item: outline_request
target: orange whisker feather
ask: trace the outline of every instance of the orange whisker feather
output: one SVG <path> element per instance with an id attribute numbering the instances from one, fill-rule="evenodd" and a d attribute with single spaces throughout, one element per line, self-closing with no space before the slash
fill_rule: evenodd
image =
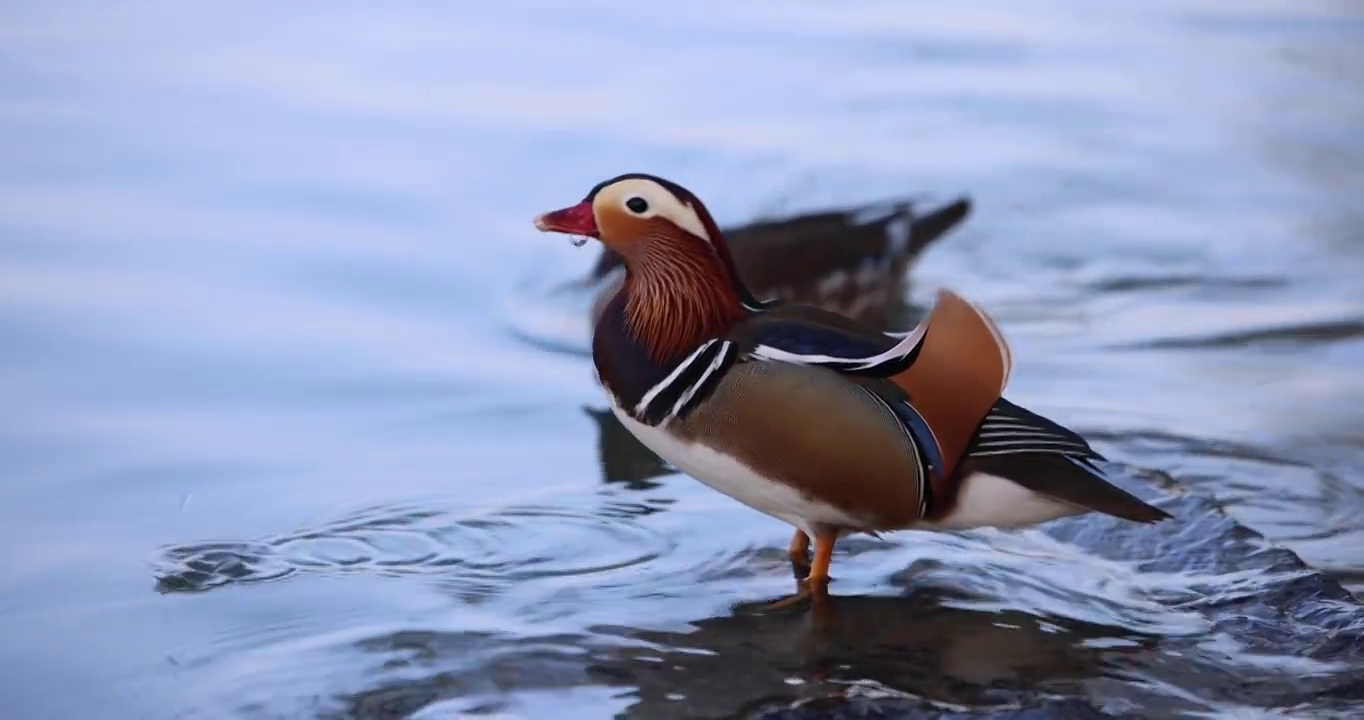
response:
<path id="1" fill-rule="evenodd" d="M 672 240 L 667 242 L 652 242 L 641 256 L 633 263 L 622 291 L 627 293 L 626 320 L 631 330 L 657 362 L 663 362 L 676 355 L 687 352 L 707 339 L 720 334 L 745 313 L 723 262 L 707 248 L 698 248 Z"/>

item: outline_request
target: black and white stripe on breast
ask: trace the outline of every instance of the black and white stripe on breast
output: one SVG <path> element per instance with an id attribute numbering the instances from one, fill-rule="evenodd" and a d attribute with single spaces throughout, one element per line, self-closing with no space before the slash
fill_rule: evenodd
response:
<path id="1" fill-rule="evenodd" d="M 675 419 L 683 417 L 708 396 L 722 378 L 725 371 L 738 359 L 738 352 L 734 343 L 726 340 L 713 339 L 706 342 L 676 364 L 669 373 L 645 392 L 631 413 L 642 422 L 651 425 L 665 425 Z"/>
<path id="2" fill-rule="evenodd" d="M 919 501 L 918 513 L 920 517 L 927 517 L 933 506 L 932 490 L 930 476 L 934 469 L 934 462 L 940 462 L 936 439 L 918 411 L 906 400 L 883 397 L 865 387 L 859 386 L 869 397 L 880 405 L 896 419 L 904 435 L 905 442 L 913 457 L 913 464 L 916 469 L 916 477 L 911 479 L 917 485 Z"/>
<path id="3" fill-rule="evenodd" d="M 979 457 L 1029 453 L 1041 453 L 1061 455 L 1086 463 L 1092 460 L 1106 460 L 1078 434 L 1048 419 L 1001 398 L 986 416 L 979 429 L 975 440 L 967 452 L 968 456 Z"/>

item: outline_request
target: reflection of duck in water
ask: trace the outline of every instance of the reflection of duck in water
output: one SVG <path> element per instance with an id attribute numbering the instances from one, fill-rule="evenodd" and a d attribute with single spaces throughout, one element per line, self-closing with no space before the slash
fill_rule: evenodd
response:
<path id="1" fill-rule="evenodd" d="M 1054 694 L 1089 708 L 1085 684 L 1114 667 L 1139 665 L 1147 654 L 1156 658 L 1155 644 L 1180 640 L 1134 633 L 1129 630 L 1065 618 L 1041 618 L 1013 610 L 952 608 L 952 598 L 921 588 L 904 597 L 849 596 L 829 598 L 819 613 L 736 613 L 693 621 L 681 632 L 597 627 L 590 635 L 516 638 L 490 633 L 405 632 L 360 643 L 358 648 L 378 655 L 385 668 L 375 673 L 378 684 L 338 699 L 346 717 L 369 718 L 426 717 L 422 708 L 447 707 L 450 711 L 516 709 L 519 699 L 554 692 L 563 717 L 583 717 L 567 689 L 589 686 L 613 688 L 633 701 L 616 716 L 644 720 L 701 720 L 743 717 L 812 697 L 835 699 L 853 682 L 911 696 L 916 704 L 933 702 L 975 707 L 1030 703 Z M 1158 663 L 1179 662 L 1161 655 Z"/>
<path id="2" fill-rule="evenodd" d="M 907 309 L 904 302 L 906 274 L 926 250 L 962 222 L 971 213 L 970 199 L 963 197 L 924 213 L 911 201 L 876 203 L 845 210 L 812 213 L 727 228 L 723 232 L 741 276 L 756 296 L 812 305 L 851 316 L 877 327 L 885 327 Z M 674 472 L 659 457 L 637 441 L 605 407 L 584 409 L 599 424 L 599 454 L 605 482 L 621 482 L 636 490 L 654 486 L 650 479 Z M 591 315 L 594 322 L 621 284 L 625 272 L 619 255 L 604 246 L 588 280 L 598 287 Z"/>
<path id="3" fill-rule="evenodd" d="M 660 485 L 652 479 L 677 472 L 637 439 L 619 422 L 609 409 L 584 407 L 584 411 L 598 425 L 598 454 L 604 482 L 621 483 L 631 490 L 645 490 Z"/>
<path id="4" fill-rule="evenodd" d="M 887 334 L 813 306 L 757 300 L 742 280 L 727 244 L 703 204 L 690 191 L 656 177 L 632 173 L 598 184 L 581 203 L 536 218 L 540 230 L 597 238 L 623 258 L 627 271 L 618 291 L 603 308 L 593 336 L 593 359 L 614 414 L 646 446 L 700 481 L 749 506 L 796 526 L 789 551 L 794 565 L 810 564 L 803 591 L 824 589 L 835 542 L 844 534 L 909 529 L 951 530 L 985 526 L 1021 527 L 1094 510 L 1136 522 L 1153 522 L 1169 516 L 1110 483 L 1094 463 L 1103 459 L 1076 433 L 1001 398 L 1013 359 L 994 322 L 974 304 L 943 290 L 929 316 L 909 333 Z"/>
<path id="5" fill-rule="evenodd" d="M 600 659 L 594 680 L 637 687 L 637 700 L 621 716 L 653 720 L 747 717 L 755 705 L 788 705 L 803 698 L 836 696 L 852 682 L 918 698 L 930 702 L 970 706 L 1007 704 L 1048 694 L 1084 697 L 1083 682 L 1098 677 L 1117 659 L 1149 652 L 1158 639 L 1117 628 L 1064 618 L 1044 619 L 1014 610 L 980 610 L 950 607 L 951 598 L 921 590 L 904 597 L 854 596 L 828 597 L 814 616 L 786 613 L 739 613 L 694 622 L 686 632 L 631 631 L 630 637 L 650 644 L 649 648 L 621 648 L 618 657 Z"/>

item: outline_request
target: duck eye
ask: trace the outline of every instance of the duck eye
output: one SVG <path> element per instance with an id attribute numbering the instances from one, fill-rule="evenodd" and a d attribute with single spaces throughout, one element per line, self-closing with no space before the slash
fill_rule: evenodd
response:
<path id="1" fill-rule="evenodd" d="M 637 214 L 642 214 L 648 211 L 649 205 L 645 199 L 636 196 L 628 199 L 625 204 L 628 209 Z"/>

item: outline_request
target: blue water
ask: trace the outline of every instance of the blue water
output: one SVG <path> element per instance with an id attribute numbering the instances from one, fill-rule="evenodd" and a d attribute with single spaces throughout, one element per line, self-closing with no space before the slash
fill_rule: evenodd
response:
<path id="1" fill-rule="evenodd" d="M 671 177 L 696 191 L 723 222 L 915 193 L 972 195 L 977 212 L 915 270 L 915 301 L 946 284 L 980 302 L 999 318 L 1017 357 L 1011 397 L 1087 432 L 1115 460 L 1161 469 L 1226 503 L 1232 515 L 1358 588 L 1364 587 L 1364 374 L 1364 12 L 1350 2 L 973 0 L 930 7 L 900 2 L 570 3 L 423 4 L 13 0 L 0 11 L 0 398 L 0 696 L 14 719 L 386 716 L 355 699 L 403 680 L 436 686 L 418 717 L 604 717 L 629 710 L 641 690 L 587 673 L 571 659 L 585 645 L 683 627 L 788 589 L 783 527 L 679 476 L 642 490 L 602 481 L 592 408 L 603 404 L 586 359 L 526 338 L 585 348 L 587 300 L 551 290 L 585 271 L 596 253 L 532 231 L 532 215 L 574 201 L 601 178 L 636 169 Z M 1000 595 L 999 608 L 1194 633 L 1186 617 L 1143 615 L 1142 593 L 1155 583 L 1033 533 L 957 536 L 898 535 L 840 557 L 838 594 L 893 597 L 887 577 L 919 558 L 995 558 L 1062 588 L 1033 607 Z M 738 690 L 708 696 L 718 718 L 754 700 Z M 1094 618 L 1093 596 L 1110 600 L 1110 614 Z"/>

